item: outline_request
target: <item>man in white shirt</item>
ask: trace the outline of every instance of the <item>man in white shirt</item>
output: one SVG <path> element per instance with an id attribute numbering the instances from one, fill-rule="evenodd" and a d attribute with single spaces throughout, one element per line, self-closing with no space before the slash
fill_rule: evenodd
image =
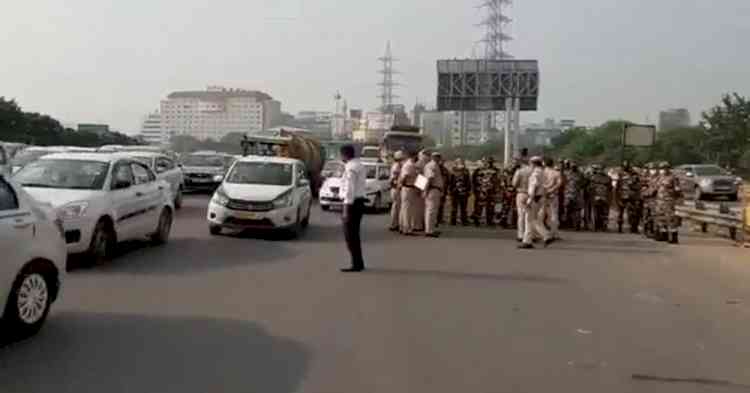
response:
<path id="1" fill-rule="evenodd" d="M 550 237 L 555 240 L 559 239 L 559 194 L 562 183 L 562 175 L 554 166 L 554 161 L 550 158 L 545 158 L 543 171 L 545 180 L 544 185 L 544 190 L 545 196 L 543 202 L 543 206 L 539 212 L 539 219 L 542 224 L 547 220 L 550 228 Z"/>
<path id="2" fill-rule="evenodd" d="M 535 156 L 530 159 L 531 169 L 528 179 L 528 184 L 527 199 L 525 203 L 526 208 L 525 213 L 525 225 L 522 243 L 518 248 L 527 249 L 533 249 L 533 237 L 535 233 L 541 235 L 544 240 L 545 247 L 552 242 L 550 234 L 539 219 L 539 209 L 541 209 L 545 191 L 544 187 L 545 183 L 542 159 Z"/>
<path id="3" fill-rule="evenodd" d="M 394 162 L 391 167 L 390 172 L 390 177 L 389 179 L 391 190 L 390 189 L 392 203 L 391 212 L 391 221 L 389 229 L 391 231 L 399 231 L 400 224 L 401 200 L 399 181 L 403 163 L 404 154 L 401 150 L 394 153 Z"/>
<path id="4" fill-rule="evenodd" d="M 362 252 L 360 233 L 360 227 L 365 208 L 366 186 L 366 171 L 364 167 L 355 156 L 355 151 L 353 145 L 346 145 L 341 147 L 340 151 L 342 160 L 345 164 L 341 193 L 344 199 L 342 217 L 346 243 L 351 256 L 351 268 L 346 268 L 340 270 L 343 272 L 361 272 L 365 269 Z"/>
<path id="5" fill-rule="evenodd" d="M 438 220 L 438 214 L 441 200 L 445 187 L 445 180 L 440 166 L 441 160 L 441 154 L 438 152 L 432 152 L 432 160 L 425 165 L 424 174 L 428 181 L 427 187 L 423 194 L 425 199 L 425 236 L 430 237 L 439 237 L 440 233 L 435 231 Z"/>
<path id="6" fill-rule="evenodd" d="M 514 174 L 512 181 L 512 186 L 516 191 L 517 227 L 517 239 L 520 244 L 522 242 L 526 229 L 527 216 L 526 216 L 528 209 L 527 203 L 528 199 L 528 185 L 532 170 L 528 163 L 521 161 L 521 165 Z"/>

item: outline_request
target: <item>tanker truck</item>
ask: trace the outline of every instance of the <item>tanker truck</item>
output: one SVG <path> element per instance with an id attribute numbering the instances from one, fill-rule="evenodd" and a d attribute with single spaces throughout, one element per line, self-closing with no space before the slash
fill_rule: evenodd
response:
<path id="1" fill-rule="evenodd" d="M 245 136 L 241 142 L 243 156 L 251 155 L 272 156 L 288 157 L 298 159 L 305 163 L 311 183 L 311 188 L 314 196 L 316 197 L 322 183 L 321 172 L 325 162 L 325 157 L 324 150 L 319 141 L 310 135 L 304 133 L 287 131 L 283 129 L 277 131 L 262 131 L 249 136 Z"/>

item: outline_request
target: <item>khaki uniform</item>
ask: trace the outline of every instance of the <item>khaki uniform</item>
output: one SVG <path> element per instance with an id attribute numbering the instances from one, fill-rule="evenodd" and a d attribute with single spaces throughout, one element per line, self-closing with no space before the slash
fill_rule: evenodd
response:
<path id="1" fill-rule="evenodd" d="M 391 191 L 390 189 L 392 203 L 390 215 L 391 217 L 390 228 L 398 228 L 400 222 L 401 200 L 399 183 L 399 179 L 401 172 L 402 162 L 396 162 L 391 166 L 390 175 L 390 183 Z"/>
<path id="2" fill-rule="evenodd" d="M 516 204 L 518 220 L 517 225 L 517 239 L 523 239 L 526 231 L 527 216 L 527 206 L 529 182 L 532 170 L 531 166 L 524 165 L 516 171 L 513 177 L 512 184 L 516 191 Z"/>
<path id="3" fill-rule="evenodd" d="M 656 184 L 656 220 L 659 230 L 663 234 L 677 234 L 679 226 L 679 220 L 675 213 L 675 208 L 677 201 L 681 196 L 681 190 L 677 178 L 671 172 L 658 177 Z"/>
<path id="4" fill-rule="evenodd" d="M 435 161 L 431 161 L 424 167 L 424 175 L 428 180 L 428 186 L 425 192 L 425 234 L 433 234 L 438 221 L 438 215 L 443 194 L 445 187 L 445 180 L 439 164 Z"/>
<path id="5" fill-rule="evenodd" d="M 542 209 L 545 191 L 544 187 L 545 181 L 543 168 L 537 167 L 531 169 L 528 180 L 528 190 L 527 192 L 528 198 L 526 202 L 528 204 L 525 213 L 524 234 L 522 239 L 524 244 L 532 244 L 535 233 L 539 235 L 546 241 L 550 238 L 550 234 L 539 219 L 539 210 Z"/>
<path id="6" fill-rule="evenodd" d="M 417 206 L 416 203 L 420 198 L 419 191 L 414 185 L 417 175 L 415 163 L 408 159 L 402 166 L 399 182 L 401 201 L 401 207 L 399 217 L 399 225 L 401 233 L 408 234 L 412 233 L 416 229 L 414 226 L 414 220 L 415 210 Z"/>
<path id="7" fill-rule="evenodd" d="M 553 168 L 544 168 L 544 195 L 542 209 L 540 210 L 539 219 L 542 223 L 548 222 L 551 237 L 555 238 L 559 237 L 559 211 L 560 201 L 559 192 L 562 185 L 562 176 L 560 172 Z"/>
<path id="8" fill-rule="evenodd" d="M 413 221 L 412 226 L 417 231 L 423 231 L 425 219 L 424 220 L 425 212 L 425 200 L 419 195 L 419 191 L 417 188 L 418 194 L 415 204 L 416 208 L 412 217 Z M 428 162 L 426 157 L 417 161 L 415 168 L 418 174 L 424 175 L 424 168 Z"/>

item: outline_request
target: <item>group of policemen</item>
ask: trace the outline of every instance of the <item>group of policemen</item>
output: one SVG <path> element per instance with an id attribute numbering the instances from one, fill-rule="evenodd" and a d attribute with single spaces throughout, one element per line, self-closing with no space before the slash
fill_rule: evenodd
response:
<path id="1" fill-rule="evenodd" d="M 449 225 L 485 225 L 516 229 L 520 248 L 533 248 L 533 243 L 542 240 L 545 246 L 559 239 L 559 229 L 605 231 L 609 230 L 609 219 L 612 208 L 616 211 L 617 231 L 623 233 L 626 215 L 630 233 L 639 233 L 656 240 L 677 244 L 680 221 L 674 210 L 682 194 L 678 180 L 667 162 L 650 163 L 640 169 L 625 161 L 622 166 L 607 173 L 601 165 L 596 164 L 583 168 L 571 160 L 554 161 L 550 158 L 535 157 L 515 159 L 512 164 L 498 169 L 492 157 L 483 158 L 480 167 L 471 172 L 462 159 L 456 159 L 448 169 L 437 151 L 429 154 L 425 151 L 414 153 L 400 151 L 395 154 L 390 177 L 393 204 L 389 229 L 411 237 L 423 231 L 426 237 L 439 237 L 437 229 L 443 222 L 445 207 L 450 207 Z M 474 201 L 471 216 L 467 210 L 472 196 Z"/>

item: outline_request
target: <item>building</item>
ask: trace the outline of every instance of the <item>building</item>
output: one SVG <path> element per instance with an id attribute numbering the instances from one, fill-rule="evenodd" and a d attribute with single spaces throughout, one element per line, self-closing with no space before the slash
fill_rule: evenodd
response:
<path id="1" fill-rule="evenodd" d="M 367 112 L 362 119 L 354 122 L 352 134 L 352 141 L 361 143 L 374 144 L 379 144 L 382 140 L 385 134 L 396 122 L 397 114 L 378 112 Z"/>
<path id="2" fill-rule="evenodd" d="M 563 131 L 561 128 L 526 128 L 519 137 L 519 143 L 521 147 L 531 148 L 540 147 L 551 147 L 554 139 L 562 135 Z"/>
<path id="3" fill-rule="evenodd" d="M 322 111 L 315 111 L 309 110 L 307 111 L 300 111 L 291 122 L 284 123 L 284 125 L 306 129 L 317 136 L 320 140 L 328 140 L 332 138 L 332 136 L 334 117 L 332 112 Z"/>
<path id="4" fill-rule="evenodd" d="M 217 140 L 230 133 L 254 133 L 279 124 L 281 117 L 281 104 L 266 93 L 255 91 L 212 86 L 203 91 L 184 91 L 174 92 L 168 95 L 167 99 L 161 102 L 162 125 L 164 132 L 170 135 L 189 135 L 201 140 L 210 138 Z"/>
<path id="5" fill-rule="evenodd" d="M 109 125 L 105 124 L 82 123 L 77 125 L 77 132 L 85 132 L 92 133 L 96 134 L 100 136 L 105 134 L 110 133 Z"/>
<path id="6" fill-rule="evenodd" d="M 414 107 L 411 112 L 411 124 L 414 126 L 419 126 L 421 123 L 422 114 L 426 111 L 426 107 L 424 105 L 417 103 Z"/>
<path id="7" fill-rule="evenodd" d="M 170 139 L 170 135 L 163 130 L 162 125 L 162 115 L 157 111 L 145 116 L 142 122 L 140 133 L 140 135 L 146 143 L 156 145 L 165 145 L 169 143 Z"/>
<path id="8" fill-rule="evenodd" d="M 691 125 L 690 114 L 688 110 L 684 108 L 680 108 L 676 109 L 671 109 L 659 112 L 659 122 L 658 127 L 659 131 L 664 131 L 688 127 Z"/>
<path id="9" fill-rule="evenodd" d="M 497 128 L 493 127 L 495 114 L 492 112 L 463 112 L 463 117 L 461 112 L 446 112 L 448 117 L 447 123 L 450 130 L 452 146 L 476 146 L 498 140 L 501 134 Z M 462 128 L 462 118 L 464 123 Z"/>
<path id="10" fill-rule="evenodd" d="M 561 119 L 558 124 L 559 128 L 560 128 L 564 131 L 566 131 L 570 129 L 575 128 L 577 122 L 573 119 Z"/>
<path id="11" fill-rule="evenodd" d="M 450 120 L 451 122 L 450 112 L 430 111 L 421 112 L 419 127 L 421 128 L 423 135 L 430 138 L 435 141 L 436 145 L 441 147 L 446 146 L 451 146 L 452 143 L 450 129 Z"/>

